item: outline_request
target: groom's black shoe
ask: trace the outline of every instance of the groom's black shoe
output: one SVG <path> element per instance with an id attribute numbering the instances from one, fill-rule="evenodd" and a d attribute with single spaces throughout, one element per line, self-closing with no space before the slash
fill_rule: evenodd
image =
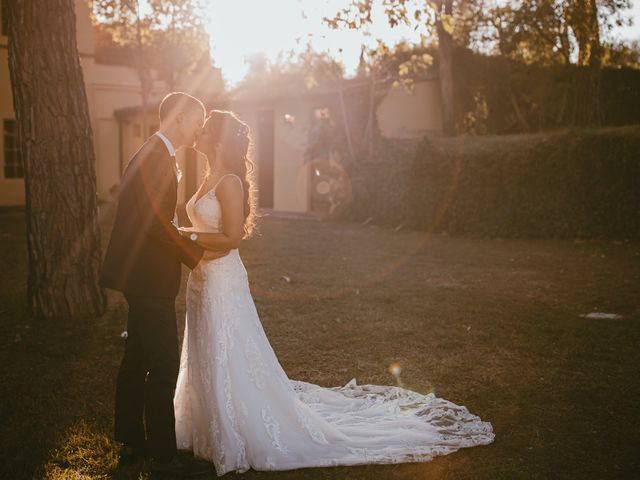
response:
<path id="1" fill-rule="evenodd" d="M 153 460 L 151 467 L 152 472 L 157 475 L 167 475 L 181 477 L 194 477 L 202 475 L 214 473 L 215 471 L 211 464 L 191 458 L 180 455 L 175 455 L 171 461 L 165 462 L 161 462 L 157 460 Z"/>
<path id="2" fill-rule="evenodd" d="M 138 448 L 127 445 L 123 445 L 119 451 L 118 460 L 118 467 L 123 467 L 135 464 L 141 462 L 147 458 L 147 453 L 145 448 Z"/>

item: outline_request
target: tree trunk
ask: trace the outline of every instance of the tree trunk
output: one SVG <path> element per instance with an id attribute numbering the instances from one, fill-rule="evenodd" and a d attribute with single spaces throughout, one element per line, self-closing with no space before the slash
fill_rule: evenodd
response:
<path id="1" fill-rule="evenodd" d="M 584 67 L 585 71 L 576 73 L 580 95 L 575 107 L 575 116 L 577 124 L 588 126 L 597 126 L 601 124 L 601 75 L 602 47 L 600 37 L 598 18 L 598 2 L 594 0 L 574 0 L 569 3 L 570 7 L 566 10 L 567 18 L 578 44 L 578 67 Z"/>
<path id="2" fill-rule="evenodd" d="M 345 103 L 344 96 L 342 81 L 342 78 L 338 78 L 338 86 L 339 102 L 341 111 L 342 121 L 348 148 L 351 163 L 354 164 L 356 160 L 355 153 L 352 140 L 351 129 L 348 119 L 347 115 L 347 111 Z"/>
<path id="3" fill-rule="evenodd" d="M 41 318 L 51 318 L 95 316 L 104 311 L 105 297 L 97 282 L 101 256 L 96 194 L 95 163 L 88 106 L 76 42 L 74 0 L 48 0 L 46 9 L 38 0 L 15 0 L 8 3 L 9 19 L 9 61 L 12 89 L 25 175 L 27 240 L 29 257 L 28 290 L 28 307 L 31 315 Z"/>
<path id="4" fill-rule="evenodd" d="M 561 52 L 564 61 L 564 65 L 571 65 L 571 43 L 569 37 L 569 27 L 568 23 L 566 19 L 567 15 L 567 8 L 565 7 L 563 11 L 563 15 L 561 31 L 560 36 Z"/>
<path id="5" fill-rule="evenodd" d="M 591 33 L 590 38 L 590 54 L 589 58 L 590 76 L 591 111 L 590 112 L 589 125 L 600 126 L 602 122 L 601 101 L 601 78 L 602 48 L 598 20 L 598 6 L 596 0 L 589 0 L 588 19 L 589 29 Z"/>
<path id="6" fill-rule="evenodd" d="M 372 68 L 369 77 L 368 108 L 367 123 L 365 133 L 365 139 L 367 143 L 367 161 L 371 162 L 373 158 L 374 138 L 374 126 L 375 104 L 374 98 L 375 92 L 375 74 Z"/>
<path id="7" fill-rule="evenodd" d="M 451 136 L 455 135 L 454 99 L 453 86 L 454 77 L 453 70 L 453 39 L 450 33 L 446 31 L 441 20 L 437 21 L 439 70 L 441 97 L 442 115 L 442 123 L 443 135 L 447 136 Z M 452 0 L 441 0 L 436 2 L 439 14 L 452 15 Z"/>
<path id="8" fill-rule="evenodd" d="M 602 47 L 600 37 L 598 18 L 598 6 L 596 0 L 589 0 L 588 5 L 588 16 L 587 20 L 588 24 L 590 46 L 589 55 L 589 65 L 600 70 L 602 61 Z"/>
<path id="9" fill-rule="evenodd" d="M 587 14 L 586 9 L 585 0 L 576 0 L 570 4 L 573 7 L 568 10 L 571 25 L 578 47 L 578 51 L 577 66 L 583 66 L 588 64 L 590 52 L 590 37 L 586 19 Z"/>
<path id="10" fill-rule="evenodd" d="M 136 35 L 137 57 L 137 69 L 141 87 L 142 133 L 142 139 L 145 140 L 149 135 L 147 123 L 148 85 L 147 71 L 145 63 L 145 58 L 143 53 L 143 49 L 141 29 L 141 22 L 139 6 L 139 2 L 137 0 L 135 4 L 136 10 Z"/>

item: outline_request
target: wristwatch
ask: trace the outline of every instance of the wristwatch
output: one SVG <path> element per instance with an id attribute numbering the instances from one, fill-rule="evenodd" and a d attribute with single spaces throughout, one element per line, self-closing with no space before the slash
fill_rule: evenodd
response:
<path id="1" fill-rule="evenodd" d="M 197 241 L 198 237 L 198 234 L 194 232 L 195 233 L 191 233 L 189 237 L 191 241 Z"/>

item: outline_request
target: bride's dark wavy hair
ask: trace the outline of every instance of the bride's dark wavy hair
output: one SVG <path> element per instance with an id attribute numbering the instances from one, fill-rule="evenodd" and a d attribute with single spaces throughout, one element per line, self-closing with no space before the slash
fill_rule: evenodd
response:
<path id="1" fill-rule="evenodd" d="M 238 176 L 242 180 L 244 196 L 244 211 L 245 219 L 244 226 L 245 238 L 250 237 L 255 228 L 256 218 L 256 207 L 255 203 L 256 193 L 254 173 L 254 164 L 248 153 L 251 142 L 250 129 L 248 125 L 241 121 L 232 111 L 210 110 L 205 127 L 213 139 L 214 145 L 219 144 L 215 160 L 216 163 L 220 162 L 227 169 Z M 206 174 L 211 173 L 207 164 Z"/>

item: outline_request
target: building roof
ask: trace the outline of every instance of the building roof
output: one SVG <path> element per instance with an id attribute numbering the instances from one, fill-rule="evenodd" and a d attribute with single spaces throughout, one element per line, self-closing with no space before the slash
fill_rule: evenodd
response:
<path id="1" fill-rule="evenodd" d="M 226 104 L 226 98 L 227 94 L 224 88 L 220 69 L 216 67 L 209 67 L 195 72 L 182 78 L 176 87 L 174 91 L 183 91 L 201 100 L 207 108 L 219 107 Z M 119 122 L 127 118 L 138 115 L 142 113 L 142 106 L 138 104 L 118 109 L 114 111 L 114 115 Z M 152 99 L 148 102 L 146 109 L 147 113 L 157 113 L 160 102 L 155 94 Z M 170 93 L 168 90 L 163 93 Z"/>
<path id="2" fill-rule="evenodd" d="M 286 74 L 271 78 L 265 83 L 252 82 L 243 84 L 230 93 L 233 103 L 258 103 L 271 102 L 282 99 L 301 98 L 317 98 L 336 95 L 341 88 L 344 94 L 349 94 L 369 88 L 370 82 L 369 77 L 358 77 L 340 80 L 320 80 L 316 85 L 309 85 L 304 75 L 300 74 Z M 384 79 L 376 82 L 377 87 L 387 87 L 393 83 L 393 79 Z M 423 76 L 420 80 L 434 80 L 438 77 L 433 71 Z"/>

